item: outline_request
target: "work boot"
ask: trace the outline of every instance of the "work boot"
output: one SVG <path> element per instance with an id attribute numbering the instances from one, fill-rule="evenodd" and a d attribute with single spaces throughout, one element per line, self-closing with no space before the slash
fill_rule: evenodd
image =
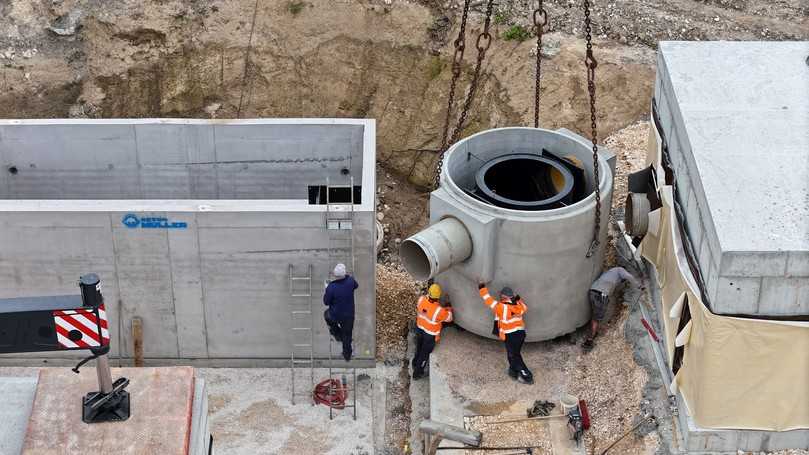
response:
<path id="1" fill-rule="evenodd" d="M 587 353 L 591 351 L 594 347 L 594 339 L 590 337 L 588 337 L 582 344 L 582 349 L 584 353 Z"/>
<path id="2" fill-rule="evenodd" d="M 529 385 L 534 383 L 533 376 L 531 372 L 530 371 L 526 369 L 521 369 L 523 370 L 520 370 L 517 378 L 518 382 Z"/>
<path id="3" fill-rule="evenodd" d="M 518 372 L 515 370 L 511 368 L 508 368 L 507 371 L 508 376 L 513 379 L 516 380 L 518 377 Z"/>
<path id="4" fill-rule="evenodd" d="M 414 371 L 412 376 L 413 380 L 419 380 L 428 376 L 425 372 L 426 371 Z"/>
<path id="5" fill-rule="evenodd" d="M 344 358 L 346 362 L 349 362 L 351 360 L 352 354 L 351 352 L 343 352 L 343 358 Z"/>

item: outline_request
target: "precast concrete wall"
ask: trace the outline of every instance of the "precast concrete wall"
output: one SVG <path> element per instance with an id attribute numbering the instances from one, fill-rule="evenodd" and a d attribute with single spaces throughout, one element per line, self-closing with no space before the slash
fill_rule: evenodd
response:
<path id="1" fill-rule="evenodd" d="M 349 250 L 335 248 L 327 225 L 327 206 L 311 204 L 295 189 L 294 199 L 285 198 L 293 193 L 274 180 L 277 170 L 267 164 L 267 179 L 259 178 L 259 169 L 251 169 L 253 184 L 238 181 L 238 171 L 224 178 L 232 163 L 211 163 L 211 181 L 219 170 L 219 195 L 234 195 L 232 188 L 253 186 L 252 194 L 266 199 L 187 199 L 189 188 L 211 187 L 212 182 L 193 174 L 193 166 L 178 167 L 177 199 L 109 199 L 102 194 L 96 199 L 0 199 L 0 297 L 78 294 L 77 278 L 90 271 L 99 274 L 111 327 L 112 357 L 133 358 L 132 320 L 139 317 L 143 322 L 143 350 L 147 362 L 168 364 L 185 363 L 216 366 L 289 365 L 292 326 L 304 324 L 291 321 L 291 308 L 312 305 L 316 358 L 328 358 L 330 337 L 322 317 L 324 285 L 336 261 L 348 262 Z M 343 216 L 351 216 L 354 257 L 353 273 L 360 285 L 356 293 L 357 316 L 354 328 L 354 350 L 357 364 L 372 362 L 375 352 L 375 300 L 374 123 L 366 120 L 338 120 L 348 127 L 345 136 L 328 132 L 329 120 L 312 119 L 313 132 L 326 131 L 323 137 L 308 134 L 285 137 L 278 120 L 255 121 L 251 126 L 257 130 L 226 131 L 221 122 L 209 125 L 221 137 L 267 137 L 294 150 L 328 150 L 327 143 L 354 155 L 358 167 L 349 174 L 362 184 L 362 200 L 352 207 L 342 204 Z M 5 172 L 5 196 L 28 196 L 22 189 L 48 182 L 47 173 L 32 177 L 26 185 L 8 181 L 25 174 L 25 162 L 36 161 L 38 169 L 54 169 L 50 193 L 31 190 L 36 197 L 57 196 L 59 187 L 80 198 L 92 193 L 76 183 L 59 183 L 89 164 L 106 176 L 108 154 L 126 162 L 130 155 L 102 151 L 100 142 L 90 149 L 72 151 L 86 155 L 75 159 L 64 148 L 58 153 L 67 155 L 64 164 L 44 153 L 45 142 L 30 161 L 15 146 L 25 140 L 22 131 L 7 124 L 0 127 L 0 154 L 6 167 L 13 161 L 19 168 L 17 175 Z M 287 187 L 324 184 L 330 172 L 343 183 L 347 178 L 329 157 L 316 160 L 291 156 L 283 166 Z M 100 188 L 117 195 L 143 195 L 134 182 L 148 174 L 144 162 L 127 165 L 142 172 L 139 178 L 125 177 L 117 187 L 110 176 Z M 87 355 L 77 352 L 60 356 L 53 353 L 5 356 L 4 363 L 22 363 Z M 306 276 L 312 265 L 312 298 L 291 296 L 309 285 L 306 281 L 290 286 L 290 264 L 295 276 Z M 238 149 L 268 149 L 269 145 L 247 140 L 227 149 Z M 174 153 L 176 135 L 165 133 L 167 154 Z M 79 173 L 88 185 L 97 180 L 93 174 Z M 168 168 L 162 168 L 163 177 L 155 177 L 154 186 L 160 187 Z M 302 167 L 296 179 L 293 161 Z M 70 138 L 42 133 L 36 137 Z M 186 143 L 188 153 L 199 151 Z M 261 133 L 267 122 L 271 128 Z M 206 125 L 193 125 L 192 131 Z"/>
<path id="2" fill-rule="evenodd" d="M 0 122 L 0 159 L 6 171 L 0 173 L 0 199 L 308 199 L 308 186 L 346 181 L 345 168 L 357 186 L 362 184 L 364 129 L 362 124 L 323 122 L 319 123 L 276 120 L 274 124 L 263 120 L 250 121 L 144 120 L 133 119 L 97 121 L 57 120 Z"/>

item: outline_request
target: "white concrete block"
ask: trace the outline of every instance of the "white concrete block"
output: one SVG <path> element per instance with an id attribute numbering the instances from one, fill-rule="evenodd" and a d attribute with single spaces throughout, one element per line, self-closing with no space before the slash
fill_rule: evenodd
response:
<path id="1" fill-rule="evenodd" d="M 761 290 L 757 314 L 785 316 L 794 315 L 809 315 L 809 281 L 798 278 L 766 277 L 762 279 Z"/>
<path id="2" fill-rule="evenodd" d="M 787 254 L 782 252 L 734 252 L 725 254 L 721 261 L 720 275 L 725 276 L 731 276 L 754 277 L 762 276 L 773 277 L 784 276 L 786 272 L 787 258 Z"/>
<path id="3" fill-rule="evenodd" d="M 789 277 L 809 277 L 809 251 L 805 252 L 789 252 L 788 255 L 786 275 Z"/>
<path id="4" fill-rule="evenodd" d="M 717 284 L 717 292 L 711 307 L 712 311 L 719 314 L 755 314 L 758 308 L 758 304 L 761 285 L 761 278 L 729 277 L 725 277 L 719 276 Z"/>

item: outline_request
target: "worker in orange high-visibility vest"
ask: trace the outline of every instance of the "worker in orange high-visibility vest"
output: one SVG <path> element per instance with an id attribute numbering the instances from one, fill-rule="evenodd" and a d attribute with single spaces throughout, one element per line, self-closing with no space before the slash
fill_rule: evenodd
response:
<path id="1" fill-rule="evenodd" d="M 417 303 L 416 335 L 415 344 L 416 351 L 412 361 L 413 379 L 419 379 L 426 376 L 425 370 L 429 361 L 429 357 L 439 339 L 443 324 L 452 322 L 453 316 L 453 311 L 449 300 L 442 305 L 440 301 L 442 292 L 439 284 L 431 284 L 428 289 L 428 295 L 420 297 Z"/>
<path id="2" fill-rule="evenodd" d="M 533 374 L 525 364 L 521 355 L 521 350 L 526 337 L 523 316 L 527 310 L 527 306 L 520 296 L 515 294 L 511 288 L 505 287 L 500 291 L 499 301 L 494 299 L 490 294 L 485 283 L 480 282 L 478 286 L 480 295 L 485 305 L 491 309 L 495 316 L 498 337 L 505 342 L 509 366 L 508 375 L 522 383 L 533 384 Z"/>

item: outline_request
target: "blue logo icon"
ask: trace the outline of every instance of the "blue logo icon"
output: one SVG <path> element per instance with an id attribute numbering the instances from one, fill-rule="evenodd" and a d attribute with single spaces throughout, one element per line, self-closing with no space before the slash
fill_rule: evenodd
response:
<path id="1" fill-rule="evenodd" d="M 179 221 L 169 221 L 169 219 L 164 217 L 148 217 L 140 218 L 133 214 L 126 214 L 122 220 L 122 224 L 128 228 L 155 229 L 187 229 L 187 223 Z"/>
<path id="2" fill-rule="evenodd" d="M 140 220 L 136 215 L 132 214 L 126 214 L 123 219 L 122 222 L 126 227 L 131 228 L 135 228 L 139 226 L 140 224 Z"/>

